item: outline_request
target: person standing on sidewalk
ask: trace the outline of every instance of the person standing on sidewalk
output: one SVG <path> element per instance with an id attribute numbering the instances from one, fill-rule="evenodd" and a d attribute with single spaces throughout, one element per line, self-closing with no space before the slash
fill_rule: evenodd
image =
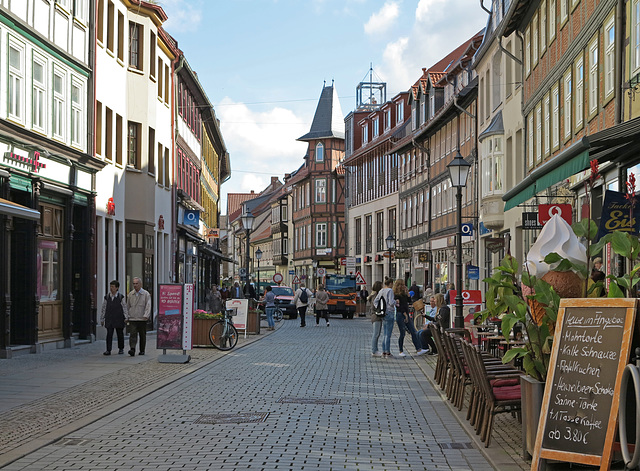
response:
<path id="1" fill-rule="evenodd" d="M 115 329 L 117 336 L 118 354 L 124 354 L 124 331 L 125 323 L 128 318 L 128 307 L 124 296 L 118 292 L 120 284 L 117 280 L 110 281 L 110 293 L 105 296 L 102 304 L 100 321 L 101 325 L 107 329 L 106 344 L 106 350 L 103 355 L 111 355 L 113 335 Z"/>
<path id="2" fill-rule="evenodd" d="M 390 350 L 391 337 L 395 320 L 395 310 L 396 302 L 392 288 L 393 284 L 393 279 L 388 277 L 385 281 L 385 287 L 379 291 L 374 300 L 374 306 L 378 306 L 380 299 L 384 297 L 386 304 L 386 314 L 383 318 L 382 324 L 383 330 L 383 338 L 382 342 L 383 358 L 388 358 L 392 357 Z"/>
<path id="3" fill-rule="evenodd" d="M 214 314 L 222 312 L 223 308 L 223 302 L 221 294 L 218 289 L 217 285 L 213 284 L 210 293 L 208 294 L 207 299 L 209 305 L 210 313 Z"/>
<path id="4" fill-rule="evenodd" d="M 142 288 L 142 280 L 138 277 L 133 277 L 133 290 L 127 295 L 127 303 L 129 318 L 130 350 L 128 352 L 130 356 L 134 356 L 138 337 L 140 336 L 139 355 L 145 355 L 146 339 L 146 330 L 147 322 L 150 316 L 151 310 L 151 298 L 150 293 Z"/>
<path id="5" fill-rule="evenodd" d="M 265 303 L 265 312 L 267 319 L 268 325 L 267 330 L 275 330 L 275 325 L 273 315 L 275 308 L 275 295 L 272 290 L 272 286 L 266 286 L 264 296 L 261 301 Z"/>
<path id="6" fill-rule="evenodd" d="M 405 332 L 409 331 L 417 354 L 420 355 L 427 353 L 427 350 L 423 350 L 412 319 L 409 312 L 409 303 L 411 300 L 410 294 L 403 279 L 399 279 L 395 281 L 393 290 L 396 301 L 396 320 L 400 333 L 398 342 L 399 350 L 399 356 L 404 357 L 408 356 L 403 352 Z"/>
<path id="7" fill-rule="evenodd" d="M 296 305 L 296 308 L 300 317 L 300 327 L 306 327 L 306 313 L 308 306 L 309 299 L 312 295 L 311 291 L 307 288 L 303 282 L 295 293 L 292 303 Z"/>
<path id="8" fill-rule="evenodd" d="M 382 356 L 378 349 L 378 342 L 382 330 L 383 318 L 377 315 L 373 306 L 373 302 L 379 292 L 382 288 L 382 281 L 376 281 L 373 285 L 372 292 L 367 299 L 367 305 L 373 327 L 373 331 L 371 347 L 371 356 L 378 357 Z"/>
<path id="9" fill-rule="evenodd" d="M 324 285 L 320 284 L 316 293 L 315 313 L 316 315 L 316 326 L 319 326 L 319 322 L 320 318 L 324 318 L 326 321 L 326 326 L 329 327 L 328 305 L 327 304 L 329 300 L 329 296 L 324 287 Z"/>

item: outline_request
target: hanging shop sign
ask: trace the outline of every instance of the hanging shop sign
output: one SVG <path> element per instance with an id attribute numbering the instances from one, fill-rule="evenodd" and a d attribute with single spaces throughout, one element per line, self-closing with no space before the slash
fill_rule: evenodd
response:
<path id="1" fill-rule="evenodd" d="M 504 238 L 500 237 L 496 238 L 486 238 L 485 241 L 485 247 L 493 253 L 497 253 L 505 247 L 505 242 Z"/>
<path id="2" fill-rule="evenodd" d="M 473 236 L 473 224 L 471 223 L 463 223 L 461 226 L 461 232 L 463 236 Z"/>
<path id="3" fill-rule="evenodd" d="M 467 278 L 470 280 L 479 280 L 479 267 L 477 266 L 471 265 L 467 265 Z"/>
<path id="4" fill-rule="evenodd" d="M 525 229 L 538 230 L 543 228 L 539 221 L 537 212 L 523 212 L 522 214 L 523 228 Z"/>
<path id="5" fill-rule="evenodd" d="M 402 249 L 400 250 L 396 250 L 395 253 L 395 258 L 398 259 L 407 259 L 411 258 L 411 251 L 408 249 Z"/>
<path id="6" fill-rule="evenodd" d="M 418 255 L 418 262 L 421 263 L 428 263 L 429 261 L 429 252 L 419 252 Z"/>
<path id="7" fill-rule="evenodd" d="M 608 233 L 618 230 L 631 233 L 636 235 L 640 234 L 640 204 L 635 205 L 633 213 L 633 217 L 630 221 L 630 213 L 631 205 L 626 198 L 624 193 L 607 190 L 605 196 L 597 239 L 599 239 Z"/>
<path id="8" fill-rule="evenodd" d="M 543 225 L 548 221 L 555 215 L 557 214 L 561 217 L 570 225 L 573 223 L 572 218 L 572 208 L 571 204 L 539 204 L 538 207 L 538 220 L 541 225 Z"/>
<path id="9" fill-rule="evenodd" d="M 183 223 L 186 225 L 192 225 L 198 227 L 199 225 L 199 211 L 197 210 L 185 210 L 184 213 L 184 218 Z"/>

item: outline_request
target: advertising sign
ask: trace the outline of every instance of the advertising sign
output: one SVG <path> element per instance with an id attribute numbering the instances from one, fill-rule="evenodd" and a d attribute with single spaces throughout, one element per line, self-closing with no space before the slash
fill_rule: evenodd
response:
<path id="1" fill-rule="evenodd" d="M 631 233 L 636 235 L 640 234 L 640 204 L 636 204 L 631 222 L 629 217 L 631 205 L 625 198 L 625 194 L 617 191 L 607 190 L 605 196 L 597 239 L 598 240 L 608 233 L 618 230 Z"/>
<path id="2" fill-rule="evenodd" d="M 246 328 L 248 309 L 248 299 L 232 299 L 226 301 L 226 309 L 231 309 L 235 311 L 235 314 L 232 320 L 234 325 L 236 329 L 240 329 L 245 330 L 245 337 L 246 335 Z"/>
<path id="3" fill-rule="evenodd" d="M 468 273 L 467 275 L 468 279 L 473 280 L 478 280 L 479 278 L 479 266 L 469 265 L 467 267 Z"/>
<path id="4" fill-rule="evenodd" d="M 473 236 L 473 224 L 471 223 L 463 223 L 461 226 L 461 231 L 463 236 Z"/>
<path id="5" fill-rule="evenodd" d="M 181 349 L 183 332 L 183 285 L 179 284 L 160 284 L 158 288 L 158 316 L 157 339 L 157 349 Z"/>
<path id="6" fill-rule="evenodd" d="M 539 223 L 538 216 L 538 212 L 523 212 L 522 215 L 523 229 L 541 229 L 543 226 Z"/>
<path id="7" fill-rule="evenodd" d="M 193 318 L 194 296 L 195 288 L 193 284 L 184 284 L 183 309 L 183 327 L 182 350 L 192 350 L 192 340 Z"/>
<path id="8" fill-rule="evenodd" d="M 481 290 L 462 290 L 463 305 L 478 305 L 482 304 L 482 294 Z M 451 290 L 449 297 L 451 304 L 455 304 L 455 298 L 457 294 L 457 290 Z"/>
<path id="9" fill-rule="evenodd" d="M 550 220 L 553 216 L 557 214 L 561 217 L 570 225 L 572 224 L 572 208 L 571 204 L 539 204 L 538 207 L 538 220 L 541 225 L 543 225 Z"/>

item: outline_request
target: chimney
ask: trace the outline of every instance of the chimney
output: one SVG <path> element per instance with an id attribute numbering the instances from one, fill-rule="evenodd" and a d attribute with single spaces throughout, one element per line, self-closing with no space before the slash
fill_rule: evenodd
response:
<path id="1" fill-rule="evenodd" d="M 277 176 L 272 176 L 271 179 L 271 183 L 272 185 L 278 183 L 279 180 Z"/>

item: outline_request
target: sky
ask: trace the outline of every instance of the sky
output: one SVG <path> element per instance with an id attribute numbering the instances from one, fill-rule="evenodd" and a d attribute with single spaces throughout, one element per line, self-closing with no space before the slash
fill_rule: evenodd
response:
<path id="1" fill-rule="evenodd" d="M 226 214 L 226 195 L 230 193 L 259 192 L 269 184 L 271 176 L 283 177 L 302 165 L 308 144 L 296 140 L 308 132 L 324 85 L 335 84 L 344 116 L 355 109 L 355 91 L 360 81 L 369 81 L 369 69 L 373 68 L 373 80 L 386 83 L 387 99 L 409 89 L 421 76 L 423 67 L 430 67 L 486 26 L 488 15 L 481 8 L 478 0 L 158 0 L 169 17 L 163 26 L 177 41 L 191 67 L 196 73 L 218 117 L 231 164 L 231 178 L 221 186 L 220 214 Z M 485 0 L 488 8 L 492 2 Z"/>

